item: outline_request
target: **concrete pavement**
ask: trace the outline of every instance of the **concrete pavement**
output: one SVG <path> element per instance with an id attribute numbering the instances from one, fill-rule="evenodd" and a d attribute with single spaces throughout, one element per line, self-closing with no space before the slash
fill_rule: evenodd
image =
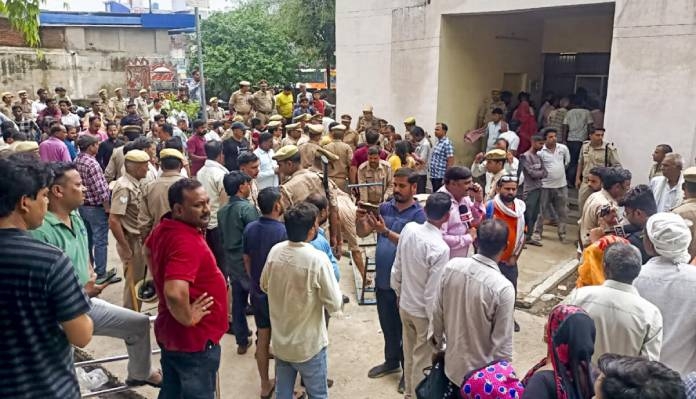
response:
<path id="1" fill-rule="evenodd" d="M 353 277 L 347 258 L 343 257 L 340 264 L 342 277 L 340 284 L 343 292 L 350 297 L 352 303 L 345 305 L 343 316 L 332 318 L 329 330 L 329 376 L 336 382 L 329 392 L 332 398 L 347 399 L 401 398 L 396 389 L 399 376 L 395 374 L 378 379 L 367 379 L 367 371 L 383 360 L 383 341 L 375 306 L 359 306 L 356 301 Z M 222 341 L 221 390 L 223 398 L 257 398 L 259 393 L 259 381 L 254 358 L 254 346 L 244 355 L 237 355 L 233 336 L 225 335 Z M 516 311 L 516 318 L 523 330 L 515 334 L 514 351 L 514 365 L 521 376 L 545 354 L 545 344 L 541 343 L 545 319 L 520 311 Z M 528 279 L 535 278 L 540 279 L 544 272 L 572 252 L 572 244 L 562 245 L 555 240 L 555 232 L 549 229 L 543 247 L 530 247 L 520 260 L 520 287 L 529 287 Z M 123 341 L 105 337 L 95 337 L 85 350 L 96 358 L 126 353 Z M 123 282 L 106 288 L 101 298 L 121 305 Z M 110 363 L 104 367 L 123 381 L 126 376 L 126 362 Z M 114 239 L 110 236 L 109 265 L 119 265 Z M 158 390 L 148 387 L 135 388 L 136 392 L 147 398 L 156 398 Z M 142 311 L 156 312 L 156 307 L 146 305 Z M 159 356 L 153 356 L 153 365 L 159 368 Z M 250 328 L 254 328 L 253 317 L 248 317 Z M 153 335 L 152 344 L 156 349 L 156 343 Z"/>

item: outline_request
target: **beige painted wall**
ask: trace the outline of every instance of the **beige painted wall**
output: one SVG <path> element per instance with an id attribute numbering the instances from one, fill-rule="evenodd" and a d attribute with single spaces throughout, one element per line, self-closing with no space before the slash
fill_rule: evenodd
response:
<path id="1" fill-rule="evenodd" d="M 527 80 L 540 80 L 542 69 L 541 43 L 542 37 L 542 25 L 532 22 L 531 17 L 517 14 L 500 15 L 446 17 L 443 22 L 440 58 L 438 107 L 437 118 L 448 123 L 450 128 L 450 135 L 456 147 L 457 159 L 469 165 L 478 149 L 462 141 L 465 132 L 475 127 L 477 111 L 483 99 L 490 95 L 491 89 L 501 89 L 504 73 L 519 73 L 527 76 Z"/>
<path id="2" fill-rule="evenodd" d="M 555 17 L 544 20 L 544 30 L 542 48 L 543 53 L 558 53 L 565 52 L 588 53 L 598 52 L 599 53 L 608 53 L 611 49 L 613 25 L 614 16 L 611 14 L 601 15 L 569 17 Z"/>

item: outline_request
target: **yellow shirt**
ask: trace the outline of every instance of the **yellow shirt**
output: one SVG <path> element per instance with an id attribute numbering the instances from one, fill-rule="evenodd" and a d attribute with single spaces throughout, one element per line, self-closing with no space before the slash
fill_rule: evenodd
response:
<path id="1" fill-rule="evenodd" d="M 415 168 L 415 160 L 412 156 L 407 156 L 407 164 L 403 166 L 401 160 L 398 155 L 394 154 L 389 157 L 388 161 L 390 165 L 393 172 L 394 172 L 401 168 L 402 167 L 407 167 L 412 169 Z"/>
<path id="2" fill-rule="evenodd" d="M 280 115 L 287 119 L 288 118 L 292 117 L 294 99 L 292 93 L 286 95 L 284 92 L 282 92 L 275 96 L 276 104 L 277 108 Z"/>

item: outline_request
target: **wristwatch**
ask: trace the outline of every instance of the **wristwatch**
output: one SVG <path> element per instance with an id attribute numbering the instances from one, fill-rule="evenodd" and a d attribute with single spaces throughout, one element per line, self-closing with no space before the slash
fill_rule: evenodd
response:
<path id="1" fill-rule="evenodd" d="M 379 234 L 383 236 L 383 237 L 388 238 L 390 233 L 391 233 L 391 230 L 389 229 L 387 229 L 383 232 Z"/>

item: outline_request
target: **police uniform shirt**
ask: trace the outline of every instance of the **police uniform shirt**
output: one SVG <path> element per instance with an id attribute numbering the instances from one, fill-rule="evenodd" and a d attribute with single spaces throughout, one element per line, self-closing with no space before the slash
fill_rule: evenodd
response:
<path id="1" fill-rule="evenodd" d="M 139 181 L 126 172 L 116 182 L 113 188 L 112 193 L 110 213 L 116 215 L 124 216 L 121 219 L 122 226 L 125 232 L 134 235 L 140 235 L 140 231 L 138 219 L 139 209 L 141 201 L 141 190 Z"/>

